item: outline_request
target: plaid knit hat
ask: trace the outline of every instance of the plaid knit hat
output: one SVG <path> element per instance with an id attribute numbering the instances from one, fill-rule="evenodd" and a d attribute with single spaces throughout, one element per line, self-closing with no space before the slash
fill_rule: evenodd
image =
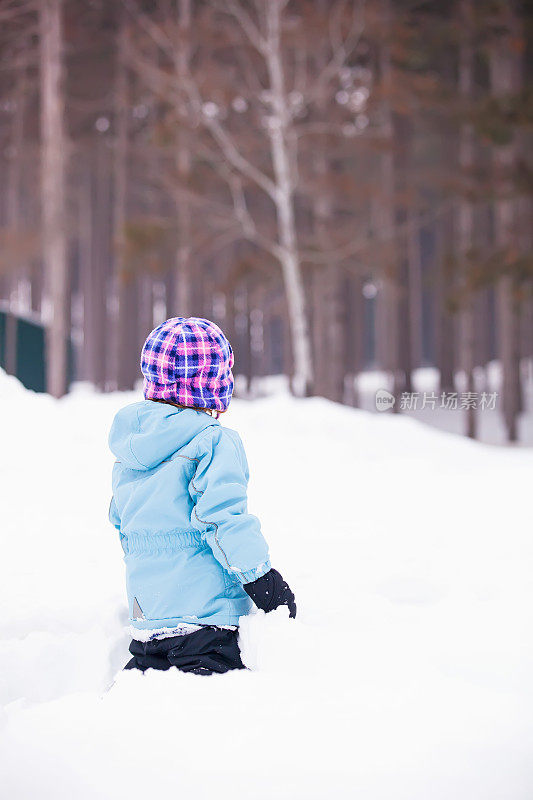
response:
<path id="1" fill-rule="evenodd" d="M 231 369 L 234 362 L 233 352 L 229 342 L 216 324 L 205 319 L 176 317 L 166 321 L 154 329 L 145 341 L 141 355 L 141 368 L 144 378 L 144 395 L 146 399 L 160 399 L 170 400 L 185 406 L 225 411 L 231 399 L 234 383 Z"/>

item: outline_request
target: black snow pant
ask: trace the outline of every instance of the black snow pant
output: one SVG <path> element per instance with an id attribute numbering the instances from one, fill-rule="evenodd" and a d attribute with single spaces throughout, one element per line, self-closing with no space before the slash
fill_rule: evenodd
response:
<path id="1" fill-rule="evenodd" d="M 185 672 L 207 675 L 226 672 L 235 669 L 243 669 L 238 642 L 238 630 L 230 630 L 208 625 L 199 630 L 189 634 L 142 642 L 137 640 L 132 640 L 129 650 L 133 657 L 124 669 L 137 669 L 144 671 L 150 669 L 168 670 L 172 665 Z"/>

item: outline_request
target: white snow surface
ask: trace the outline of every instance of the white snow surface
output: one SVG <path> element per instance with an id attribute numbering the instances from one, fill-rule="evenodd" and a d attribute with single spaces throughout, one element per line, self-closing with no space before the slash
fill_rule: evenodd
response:
<path id="1" fill-rule="evenodd" d="M 252 402 L 234 401 L 223 422 L 241 432 L 251 467 L 249 506 L 261 519 L 274 563 L 295 590 L 299 618 L 289 621 L 285 609 L 242 619 L 241 638 L 245 661 L 252 669 L 209 678 L 172 672 L 123 673 L 129 641 L 122 554 L 116 533 L 107 521 L 112 459 L 106 437 L 115 411 L 138 395 L 98 395 L 82 387 L 60 402 L 25 391 L 15 380 L 0 374 L 1 423 L 2 551 L 1 563 L 0 785 L 5 798 L 134 800 L 149 797 L 270 800 L 344 798 L 373 800 L 530 800 L 533 796 L 533 539 L 531 529 L 532 450 L 486 446 L 435 430 L 407 417 L 359 412 L 318 399 L 296 400 L 284 395 Z"/>

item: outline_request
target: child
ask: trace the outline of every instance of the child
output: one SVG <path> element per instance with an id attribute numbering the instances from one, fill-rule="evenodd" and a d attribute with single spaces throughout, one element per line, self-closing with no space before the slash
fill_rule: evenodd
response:
<path id="1" fill-rule="evenodd" d="M 145 341 L 141 356 L 145 400 L 124 407 L 115 417 L 109 436 L 110 447 L 117 459 L 113 469 L 113 496 L 108 514 L 119 533 L 125 556 L 129 610 L 133 639 L 129 649 L 133 657 L 125 668 L 167 669 L 173 665 L 186 672 L 209 674 L 243 668 L 237 640 L 239 617 L 250 612 L 251 600 L 266 612 L 286 604 L 292 618 L 297 612 L 293 593 L 277 571 L 271 568 L 267 545 L 261 533 L 258 519 L 247 512 L 248 465 L 239 434 L 220 425 L 217 415 L 227 410 L 233 391 L 233 354 L 230 344 L 218 326 L 204 319 L 175 317 L 156 327 Z"/>

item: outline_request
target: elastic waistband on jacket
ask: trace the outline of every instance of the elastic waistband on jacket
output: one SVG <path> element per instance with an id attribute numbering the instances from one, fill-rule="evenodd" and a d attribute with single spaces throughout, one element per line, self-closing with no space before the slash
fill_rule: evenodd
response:
<path id="1" fill-rule="evenodd" d="M 165 619 L 129 619 L 129 623 L 132 634 L 132 638 L 138 638 L 132 630 L 143 631 L 149 630 L 153 632 L 156 630 L 166 630 L 179 627 L 183 622 L 200 626 L 204 625 L 220 627 L 224 628 L 238 626 L 241 614 L 231 613 L 219 613 L 200 618 L 192 616 L 186 618 L 180 617 Z M 243 609 L 243 614 L 247 614 L 247 609 Z"/>
<path id="2" fill-rule="evenodd" d="M 127 534 L 122 540 L 122 544 L 125 554 L 130 554 L 151 553 L 165 551 L 178 551 L 190 547 L 207 546 L 200 533 L 196 531 L 173 531 L 162 533 L 144 533 L 136 532 Z"/>

